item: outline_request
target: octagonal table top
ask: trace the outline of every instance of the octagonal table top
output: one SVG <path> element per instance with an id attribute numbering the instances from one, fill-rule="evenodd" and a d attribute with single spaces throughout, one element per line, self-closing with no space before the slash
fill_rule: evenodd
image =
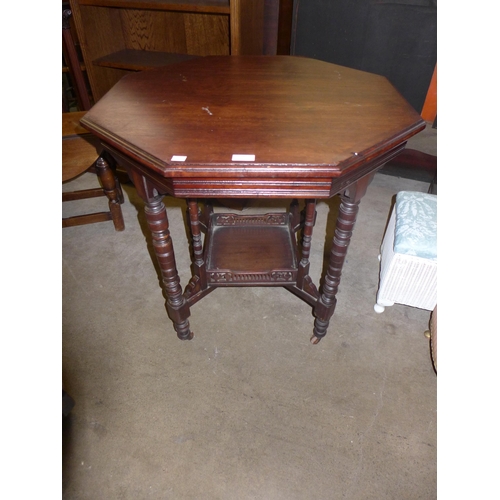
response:
<path id="1" fill-rule="evenodd" d="M 113 147 L 164 177 L 292 177 L 296 176 L 335 177 L 401 144 L 424 128 L 425 124 L 419 115 L 385 77 L 309 58 L 290 56 L 206 56 L 161 68 L 126 75 L 82 119 L 81 124 Z"/>

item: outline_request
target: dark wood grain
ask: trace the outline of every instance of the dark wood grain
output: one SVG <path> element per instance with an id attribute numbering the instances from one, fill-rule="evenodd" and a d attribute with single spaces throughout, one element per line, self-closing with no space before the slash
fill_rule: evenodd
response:
<path id="1" fill-rule="evenodd" d="M 199 56 L 212 55 L 234 55 L 263 54 L 264 36 L 276 37 L 277 26 L 264 22 L 264 0 L 70 0 L 71 5 L 94 100 L 98 100 L 129 71 L 136 71 L 138 67 L 151 67 L 151 52 L 158 52 Z M 115 54 L 127 50 L 142 51 L 143 61 L 134 60 L 131 68 L 126 61 L 116 59 Z M 271 0 L 277 4 L 278 0 Z"/>
<path id="2" fill-rule="evenodd" d="M 78 105 L 80 110 L 90 110 L 91 104 L 82 68 L 76 49 L 71 29 L 70 20 L 72 14 L 70 9 L 64 9 L 62 17 L 63 19 L 62 40 L 63 54 L 75 88 Z"/>
<path id="3" fill-rule="evenodd" d="M 108 139 L 110 129 L 119 140 L 112 140 L 114 146 L 165 177 L 217 177 L 272 177 L 328 178 L 364 163 L 369 155 L 378 155 L 401 144 L 425 126 L 420 117 L 385 78 L 315 60 L 288 56 L 268 57 L 249 56 L 227 57 L 209 56 L 200 60 L 192 60 L 148 73 L 130 75 L 118 83 L 104 99 L 85 116 L 82 123 L 103 139 Z M 256 162 L 236 163 L 231 160 L 233 154 L 254 154 Z M 174 155 L 188 156 L 184 163 L 171 161 Z"/>
<path id="4" fill-rule="evenodd" d="M 297 262 L 294 237 L 292 233 L 288 215 L 284 213 L 257 215 L 259 216 L 247 215 L 223 214 L 212 214 L 207 246 L 207 271 L 211 282 L 232 285 L 250 284 L 264 286 L 286 281 L 291 283 L 295 282 L 297 267 Z"/>
<path id="5" fill-rule="evenodd" d="M 62 228 L 112 220 L 116 230 L 121 232 L 125 227 L 120 205 L 124 200 L 120 184 L 115 175 L 116 167 L 113 159 L 109 155 L 106 159 L 102 153 L 102 147 L 96 137 L 88 133 L 85 129 L 81 127 L 79 121 L 85 112 L 62 113 L 62 183 L 67 182 L 94 168 L 100 182 L 100 187 L 75 191 L 67 191 L 62 193 L 62 202 L 72 201 L 104 196 L 108 198 L 109 212 L 90 213 L 69 217 L 62 218 Z"/>
<path id="6" fill-rule="evenodd" d="M 161 271 L 162 277 L 162 281 L 167 297 L 167 309 L 169 316 L 173 322 L 176 331 L 180 339 L 190 339 L 193 335 L 190 329 L 188 318 L 190 313 L 184 296 L 183 295 L 177 270 L 172 240 L 170 236 L 169 223 L 165 207 L 160 196 L 146 197 L 146 202 L 145 213 L 147 222 L 152 235 L 154 248 Z"/>
<path id="7" fill-rule="evenodd" d="M 184 54 L 177 54 L 155 51 L 136 50 L 130 49 L 125 49 L 112 54 L 109 54 L 94 61 L 95 65 L 106 67 L 130 70 L 137 71 L 141 71 L 176 63 L 191 59 L 197 57 Z"/>
<path id="8" fill-rule="evenodd" d="M 208 56 L 125 77 L 85 115 L 80 123 L 101 139 L 104 149 L 126 168 L 140 195 L 146 201 L 146 217 L 152 233 L 155 251 L 161 267 L 169 314 L 180 339 L 192 338 L 188 320 L 191 306 L 218 287 L 237 286 L 282 286 L 312 306 L 315 321 L 311 342 L 316 343 L 324 337 L 335 309 L 337 292 L 360 202 L 375 172 L 402 151 L 407 140 L 425 127 L 425 122 L 385 78 L 319 61 L 292 56 Z M 331 197 L 338 194 L 342 197 L 328 266 L 321 291 L 317 289 L 309 274 L 309 259 L 317 199 Z M 160 201 L 164 194 L 187 198 L 192 247 L 192 278 L 181 294 L 165 207 Z M 197 200 L 251 198 L 292 198 L 291 208 L 287 212 L 253 215 L 214 212 L 209 204 L 201 211 Z M 233 154 L 255 155 L 255 160 L 235 161 Z M 299 209 L 299 199 L 305 199 L 303 216 Z M 186 156 L 184 162 L 173 155 Z"/>
<path id="9" fill-rule="evenodd" d="M 165 10 L 189 12 L 220 13 L 229 14 L 229 0 L 80 0 L 80 5 L 88 5 L 106 7 L 118 8 L 158 10 Z"/>

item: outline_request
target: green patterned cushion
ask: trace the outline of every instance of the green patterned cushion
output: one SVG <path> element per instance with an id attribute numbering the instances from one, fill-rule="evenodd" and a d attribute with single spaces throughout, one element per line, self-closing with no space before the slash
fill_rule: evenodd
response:
<path id="1" fill-rule="evenodd" d="M 396 201 L 396 222 L 395 233 L 394 252 L 401 254 L 411 255 L 433 260 L 437 260 L 437 196 L 425 193 L 409 191 L 402 191 L 397 194 Z"/>

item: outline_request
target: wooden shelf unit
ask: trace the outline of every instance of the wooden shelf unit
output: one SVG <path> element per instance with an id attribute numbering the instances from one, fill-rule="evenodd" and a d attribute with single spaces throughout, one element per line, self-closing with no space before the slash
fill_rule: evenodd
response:
<path id="1" fill-rule="evenodd" d="M 80 0 L 80 5 L 86 5 L 106 7 L 125 8 L 133 8 L 159 10 L 167 10 L 187 12 L 198 12 L 224 14 L 230 14 L 230 0 Z"/>
<path id="2" fill-rule="evenodd" d="M 156 52 L 139 50 L 125 49 L 95 60 L 94 65 L 105 67 L 129 70 L 134 71 L 141 71 L 153 68 L 184 61 L 199 56 L 193 56 L 182 54 L 177 54 L 162 52 Z"/>
<path id="3" fill-rule="evenodd" d="M 70 0 L 71 7 L 93 95 L 96 102 L 125 75 L 132 71 L 139 71 L 182 60 L 188 55 L 193 56 L 220 55 L 257 55 L 263 53 L 265 22 L 265 0 L 77 0 Z"/>

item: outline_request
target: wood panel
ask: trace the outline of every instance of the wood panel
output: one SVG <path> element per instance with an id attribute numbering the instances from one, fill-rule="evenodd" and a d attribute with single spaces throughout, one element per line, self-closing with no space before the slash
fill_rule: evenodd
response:
<path id="1" fill-rule="evenodd" d="M 165 10 L 185 12 L 200 12 L 218 14 L 229 14 L 229 0 L 80 0 L 81 5 L 97 6 L 117 8 L 159 10 L 165 11 Z"/>
<path id="2" fill-rule="evenodd" d="M 230 55 L 229 34 L 229 16 L 215 16 L 207 14 L 201 14 L 197 15 L 191 14 L 183 14 L 186 37 L 187 53 L 200 56 L 213 55 Z"/>
<path id="3" fill-rule="evenodd" d="M 289 55 L 290 51 L 292 19 L 293 0 L 264 0 L 264 17 L 263 40 L 263 55 Z"/>
<path id="4" fill-rule="evenodd" d="M 267 28 L 264 18 L 264 8 L 275 10 L 278 0 L 70 0 L 93 95 L 96 102 L 129 71 L 134 71 L 156 67 L 164 61 L 168 65 L 173 59 L 169 54 L 177 54 L 198 56 L 239 54 L 256 55 L 264 53 L 264 32 Z M 270 29 L 277 31 L 276 22 L 269 23 Z M 266 38 L 273 40 L 277 37 L 275 33 Z M 142 62 L 137 51 L 143 51 Z"/>
<path id="5" fill-rule="evenodd" d="M 126 48 L 138 50 L 162 51 L 185 54 L 187 50 L 186 36 L 184 22 L 184 14 L 177 12 L 162 12 L 134 9 L 121 9 L 120 14 L 123 34 Z"/>
<path id="6" fill-rule="evenodd" d="M 264 0 L 233 0 L 231 3 L 231 15 L 230 19 L 231 39 L 231 55 L 248 55 L 263 54 L 264 40 Z"/>
<path id="7" fill-rule="evenodd" d="M 215 272 L 224 270 L 229 272 L 266 273 L 276 270 L 296 271 L 296 259 L 291 229 L 288 224 L 288 214 L 282 213 L 261 216 L 225 214 L 213 214 L 210 226 L 209 242 L 207 256 L 207 269 Z M 226 225 L 218 223 L 218 219 L 226 217 L 232 221 Z M 264 249 L 262 257 L 257 259 L 258 249 Z M 280 221 L 284 222 L 273 222 L 274 219 Z M 266 221 L 271 218 L 271 222 Z"/>
<path id="8" fill-rule="evenodd" d="M 110 54 L 102 58 L 97 59 L 94 64 L 105 67 L 123 69 L 137 71 L 141 71 L 153 68 L 184 61 L 197 56 L 160 52 L 156 52 L 139 50 L 126 49 L 121 51 Z"/>
<path id="9" fill-rule="evenodd" d="M 99 99 L 128 72 L 96 67 L 92 62 L 98 58 L 125 48 L 125 41 L 122 33 L 120 11 L 115 9 L 103 9 L 96 7 L 85 7 L 81 10 L 77 0 L 72 0 L 70 3 L 79 37 L 81 47 L 93 96 L 95 102 Z"/>
<path id="10" fill-rule="evenodd" d="M 279 12 L 277 40 L 277 48 L 276 55 L 289 55 L 291 51 L 292 25 L 293 15 L 293 0 L 279 0 Z"/>

